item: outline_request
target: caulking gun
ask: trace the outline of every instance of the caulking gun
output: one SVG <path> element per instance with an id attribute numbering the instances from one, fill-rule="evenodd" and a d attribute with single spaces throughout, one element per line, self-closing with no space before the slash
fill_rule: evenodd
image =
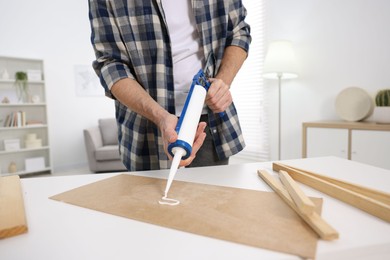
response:
<path id="1" fill-rule="evenodd" d="M 175 130 L 178 134 L 178 139 L 173 143 L 169 144 L 168 151 L 173 158 L 165 191 L 165 197 L 167 197 L 169 190 L 181 160 L 187 159 L 191 154 L 192 148 L 197 128 L 204 104 L 207 92 L 211 84 L 208 80 L 202 68 L 194 77 L 181 114 Z"/>

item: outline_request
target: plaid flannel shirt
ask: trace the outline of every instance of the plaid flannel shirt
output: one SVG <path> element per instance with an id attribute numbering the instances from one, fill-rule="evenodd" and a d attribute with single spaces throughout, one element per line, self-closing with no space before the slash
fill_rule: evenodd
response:
<path id="1" fill-rule="evenodd" d="M 172 54 L 170 47 L 170 41 L 161 0 L 135 0 L 131 1 L 115 0 L 89 0 L 89 17 L 92 31 L 91 40 L 96 56 L 93 66 L 108 97 L 114 98 L 110 91 L 113 84 L 123 78 L 131 78 L 137 80 L 150 95 L 154 99 L 171 114 L 175 112 Z M 191 0 L 192 5 L 205 56 L 212 52 L 216 58 L 215 70 L 218 71 L 225 48 L 231 45 L 238 46 L 247 51 L 251 40 L 249 24 L 245 23 L 246 11 L 240 0 Z M 170 167 L 170 162 L 164 150 L 160 131 L 155 124 L 138 114 L 132 111 L 116 100 L 115 104 L 118 129 L 119 150 L 124 164 L 129 171 L 163 169 Z M 245 146 L 234 103 L 225 112 L 223 118 L 209 111 L 209 125 L 219 158 L 226 158 L 241 151 Z M 195 75 L 187 75 L 191 78 Z"/>

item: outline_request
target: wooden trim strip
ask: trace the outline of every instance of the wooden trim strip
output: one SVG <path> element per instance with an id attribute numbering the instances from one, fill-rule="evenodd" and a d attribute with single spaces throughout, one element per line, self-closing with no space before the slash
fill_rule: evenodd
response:
<path id="1" fill-rule="evenodd" d="M 373 189 L 356 184 L 354 184 L 341 180 L 322 175 L 317 173 L 290 166 L 286 165 L 283 166 L 285 166 L 295 170 L 303 172 L 307 174 L 329 182 L 344 188 L 355 192 L 371 198 L 382 202 L 386 204 L 390 205 L 390 193 L 388 193 Z"/>
<path id="2" fill-rule="evenodd" d="M 0 239 L 17 235 L 24 233 L 28 230 L 26 221 L 24 205 L 23 197 L 20 183 L 20 179 L 18 175 L 13 175 L 15 176 L 0 177 Z"/>
<path id="3" fill-rule="evenodd" d="M 313 202 L 311 201 L 309 197 L 307 197 L 297 184 L 290 176 L 286 171 L 281 170 L 280 172 L 279 170 L 279 177 L 284 186 L 295 203 L 298 209 L 304 214 L 311 214 L 314 212 L 315 206 Z"/>
<path id="4" fill-rule="evenodd" d="M 358 208 L 386 221 L 390 223 L 390 205 L 380 200 L 376 199 L 379 195 L 386 201 L 390 198 L 385 193 L 349 183 L 336 180 L 332 180 L 334 183 L 331 182 L 331 178 L 322 176 L 321 178 L 312 173 L 301 171 L 279 163 L 273 163 L 273 170 L 278 171 L 283 170 L 289 173 L 292 178 L 300 182 L 331 196 Z M 371 194 L 377 194 L 374 199 Z"/>
<path id="5" fill-rule="evenodd" d="M 322 239 L 327 240 L 331 240 L 339 238 L 339 233 L 315 212 L 311 214 L 303 214 L 298 208 L 295 204 L 288 192 L 279 181 L 272 177 L 267 171 L 263 170 L 258 170 L 258 174 L 277 194 L 297 213 Z"/>

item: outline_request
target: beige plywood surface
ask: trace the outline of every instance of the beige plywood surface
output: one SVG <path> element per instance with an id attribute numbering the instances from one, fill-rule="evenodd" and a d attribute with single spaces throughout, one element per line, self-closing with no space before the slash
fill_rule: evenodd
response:
<path id="1" fill-rule="evenodd" d="M 317 244 L 318 237 L 306 223 L 273 192 L 266 192 L 177 181 L 174 181 L 168 196 L 180 200 L 180 204 L 176 206 L 162 205 L 158 203 L 165 188 L 166 180 L 125 174 L 121 174 L 68 191 L 51 197 L 52 199 L 87 208 L 148 223 L 218 239 L 229 241 L 255 247 L 263 248 L 310 258 L 314 258 Z M 312 198 L 317 206 L 316 210 L 320 211 L 322 199 Z"/>

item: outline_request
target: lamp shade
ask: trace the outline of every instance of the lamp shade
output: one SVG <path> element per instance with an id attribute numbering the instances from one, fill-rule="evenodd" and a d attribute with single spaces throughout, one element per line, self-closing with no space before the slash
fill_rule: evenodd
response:
<path id="1" fill-rule="evenodd" d="M 264 78 L 275 79 L 279 77 L 284 78 L 296 78 L 298 75 L 296 70 L 296 66 L 295 55 L 291 41 L 282 40 L 278 40 L 280 41 L 275 41 L 270 43 L 268 49 L 265 59 L 264 63 L 263 76 Z"/>

